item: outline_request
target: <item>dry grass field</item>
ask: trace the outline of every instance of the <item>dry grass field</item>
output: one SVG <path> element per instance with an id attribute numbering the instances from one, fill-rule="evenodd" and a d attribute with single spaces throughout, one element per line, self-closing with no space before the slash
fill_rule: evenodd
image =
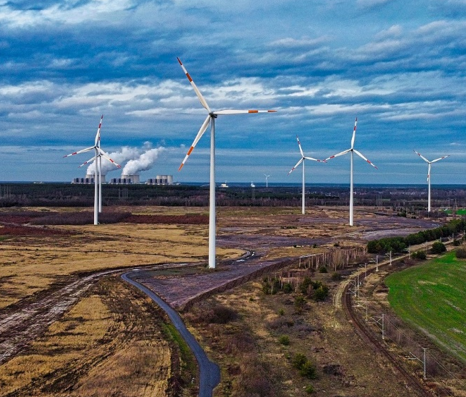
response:
<path id="1" fill-rule="evenodd" d="M 162 263 L 199 261 L 206 258 L 208 250 L 206 245 L 207 227 L 203 225 L 147 224 L 120 223 L 118 224 L 100 225 L 58 226 L 48 227 L 34 226 L 46 231 L 39 234 L 29 233 L 27 229 L 18 235 L 3 235 L 0 225 L 0 287 L 2 291 L 0 298 L 0 308 L 4 308 L 18 301 L 48 288 L 53 284 L 76 272 L 83 273 L 99 270 Z M 240 255 L 240 250 L 219 248 L 220 259 Z M 136 213 L 144 215 L 157 213 L 157 208 L 138 208 Z M 164 214 L 181 214 L 181 209 L 164 210 Z M 189 209 L 190 213 L 204 214 L 204 209 Z M 51 229 L 59 232 L 51 235 L 46 232 Z M 69 211 L 69 209 L 54 209 L 54 211 Z M 119 211 L 127 211 L 123 206 Z M 45 210 L 40 208 L 33 211 Z"/>
<path id="2" fill-rule="evenodd" d="M 177 352 L 163 332 L 163 326 L 166 321 L 163 314 L 113 276 L 100 281 L 69 311 L 60 320 L 53 323 L 41 337 L 33 341 L 28 349 L 0 366 L 0 396 L 108 396 L 113 395 L 136 396 L 175 396 L 168 390 L 177 390 L 173 365 L 177 365 L 177 359 L 171 356 Z"/>
<path id="3" fill-rule="evenodd" d="M 117 276 L 107 276 L 91 286 L 76 303 L 17 355 L 0 365 L 0 396 L 103 396 L 107 395 L 136 396 L 195 395 L 195 385 L 189 385 L 193 367 L 161 313 L 137 292 L 124 285 Z M 295 314 L 292 300 L 287 296 L 263 296 L 259 282 L 253 282 L 199 304 L 186 314 L 194 332 L 206 346 L 208 354 L 222 367 L 222 383 L 216 390 L 216 396 L 245 396 L 240 388 L 247 376 L 254 377 L 251 368 L 273 378 L 272 384 L 281 385 L 266 395 L 301 396 L 311 384 L 322 395 L 373 395 L 382 377 L 395 386 L 397 377 L 379 365 L 380 376 L 368 370 L 368 363 L 375 364 L 378 358 L 366 350 L 345 320 L 333 317 L 331 302 L 308 304 L 302 312 Z M 118 207 L 110 210 L 141 216 L 155 215 L 175 217 L 170 223 L 122 222 L 113 224 L 89 225 L 26 226 L 3 221 L 13 212 L 69 213 L 77 210 L 39 208 L 3 209 L 0 213 L 0 272 L 0 321 L 8 315 L 24 311 L 56 289 L 83 274 L 100 270 L 170 263 L 192 263 L 206 260 L 208 227 L 205 223 L 197 224 L 178 223 L 176 216 L 206 216 L 205 208 Z M 364 245 L 364 236 L 377 230 L 393 232 L 424 228 L 422 222 L 377 216 L 367 209 L 359 209 L 355 216 L 357 227 L 347 228 L 346 209 L 316 208 L 303 217 L 296 208 L 221 208 L 218 212 L 218 259 L 237 258 L 247 250 L 253 250 L 264 258 L 296 257 L 321 252 L 333 246 Z M 238 315 L 228 324 L 206 324 L 199 320 L 203 305 L 228 307 Z M 318 380 L 304 381 L 289 362 L 292 356 L 302 350 L 317 366 Z M 337 364 L 338 374 L 323 375 L 323 366 Z M 277 342 L 282 334 L 288 334 L 291 343 L 286 346 Z M 239 342 L 235 336 L 238 332 L 243 335 Z"/>
<path id="4" fill-rule="evenodd" d="M 412 395 L 405 387 L 403 382 L 378 354 L 363 344 L 341 312 L 335 312 L 331 300 L 317 303 L 307 299 L 302 310 L 297 310 L 295 303 L 297 293 L 265 295 L 262 290 L 263 283 L 258 280 L 195 305 L 185 316 L 193 332 L 208 348 L 212 359 L 222 367 L 222 380 L 215 392 L 215 397 L 238 396 L 301 397 L 312 395 L 321 396 L 349 396 L 368 397 L 379 396 L 408 397 Z M 315 370 L 315 374 L 309 377 L 301 374 L 293 365 L 296 355 L 305 355 Z M 204 320 L 209 314 L 223 311 L 229 314 L 224 321 L 214 321 L 208 324 Z M 331 283 L 328 275 L 315 274 L 315 278 Z"/>

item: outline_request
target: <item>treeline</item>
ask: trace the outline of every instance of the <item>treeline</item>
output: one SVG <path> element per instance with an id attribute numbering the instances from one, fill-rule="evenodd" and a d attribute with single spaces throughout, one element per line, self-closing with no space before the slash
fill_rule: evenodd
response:
<path id="1" fill-rule="evenodd" d="M 209 186 L 180 185 L 158 186 L 141 184 L 129 185 L 120 185 L 104 184 L 102 190 L 102 201 L 104 206 L 121 205 L 144 205 L 167 206 L 201 207 L 209 205 Z M 92 207 L 94 200 L 94 185 L 55 183 L 34 184 L 30 183 L 13 183 L 6 185 L 0 185 L 0 207 L 10 207 L 14 206 L 23 207 Z M 227 188 L 217 188 L 217 206 L 255 206 L 260 207 L 299 206 L 301 202 L 301 191 L 299 187 L 274 187 L 268 188 L 231 187 Z M 338 196 L 322 194 L 309 194 L 308 199 L 309 205 L 343 205 L 346 201 L 340 200 Z"/>
<path id="2" fill-rule="evenodd" d="M 398 237 L 384 238 L 377 240 L 370 241 L 367 245 L 367 249 L 369 253 L 382 254 L 389 252 L 396 253 L 400 253 L 406 250 L 409 246 L 421 244 L 425 242 L 437 240 L 442 238 L 446 238 L 466 230 L 466 220 L 462 219 L 455 220 L 452 220 L 445 225 L 434 229 L 430 229 L 411 234 L 405 237 Z"/>

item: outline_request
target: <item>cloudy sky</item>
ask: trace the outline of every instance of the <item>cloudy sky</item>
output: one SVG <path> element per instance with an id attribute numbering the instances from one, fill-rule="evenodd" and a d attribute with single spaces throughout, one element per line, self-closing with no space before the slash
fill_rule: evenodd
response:
<path id="1" fill-rule="evenodd" d="M 87 169 L 77 167 L 93 155 L 84 154 L 63 159 L 63 155 L 93 144 L 100 117 L 103 113 L 102 148 L 110 153 L 157 151 L 154 167 L 141 173 L 142 180 L 161 174 L 171 174 L 180 182 L 208 181 L 210 133 L 205 134 L 181 172 L 177 170 L 206 115 L 176 58 L 180 58 L 212 109 L 276 109 L 278 113 L 229 116 L 219 116 L 216 123 L 217 181 L 265 183 L 264 173 L 271 175 L 269 182 L 300 182 L 301 172 L 287 173 L 300 157 L 296 140 L 298 134 L 306 155 L 322 159 L 349 148 L 355 117 L 359 118 L 355 147 L 379 167 L 377 171 L 359 159 L 355 159 L 355 183 L 426 183 L 427 165 L 413 152 L 413 148 L 431 160 L 449 154 L 449 158 L 433 165 L 432 183 L 466 183 L 466 107 L 466 0 L 349 0 L 301 1 L 199 0 L 0 0 L 0 125 L 2 170 L 0 181 L 67 181 L 85 174 Z M 324 163 L 306 163 L 307 183 L 345 183 L 349 181 L 349 155 Z M 119 177 L 121 170 L 109 171 L 107 177 Z"/>

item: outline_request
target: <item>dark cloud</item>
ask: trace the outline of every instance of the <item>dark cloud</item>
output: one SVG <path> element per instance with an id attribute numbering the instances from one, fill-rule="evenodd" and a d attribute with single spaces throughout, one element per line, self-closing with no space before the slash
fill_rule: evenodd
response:
<path id="1" fill-rule="evenodd" d="M 295 159 L 296 133 L 314 156 L 331 154 L 348 146 L 355 116 L 359 117 L 358 142 L 365 154 L 389 175 L 397 175 L 396 162 L 384 154 L 390 151 L 408 164 L 414 164 L 416 157 L 403 154 L 415 147 L 429 155 L 441 155 L 454 144 L 458 161 L 464 157 L 462 145 L 464 126 L 466 39 L 464 35 L 466 9 L 462 1 L 408 3 L 398 0 L 320 1 L 316 2 L 272 1 L 265 4 L 247 0 L 210 2 L 206 0 L 140 1 L 125 0 L 101 1 L 11 1 L 0 5 L 0 16 L 4 22 L 0 28 L 0 138 L 9 149 L 0 152 L 4 162 L 22 157 L 17 172 L 35 179 L 35 171 L 19 148 L 27 140 L 32 151 L 38 150 L 45 171 L 56 166 L 55 149 L 64 154 L 93 140 L 100 114 L 105 114 L 102 135 L 107 149 L 115 150 L 125 145 L 138 146 L 147 140 L 172 148 L 164 173 L 175 173 L 186 149 L 179 145 L 189 146 L 206 115 L 175 57 L 180 57 L 212 109 L 277 108 L 279 112 L 272 115 L 250 115 L 219 118 L 217 138 L 220 170 L 230 181 L 240 174 L 245 181 L 257 180 L 254 170 L 263 167 L 259 174 L 274 172 L 277 181 L 284 180 Z M 209 138 L 207 132 L 180 178 L 193 181 L 206 166 Z M 316 171 L 323 180 L 327 171 L 335 183 L 347 179 L 336 171 L 346 172 L 346 161 Z M 67 163 L 61 174 L 53 174 L 59 180 L 69 180 L 77 174 Z M 371 171 L 363 168 L 359 171 L 376 181 Z M 406 182 L 413 182 L 408 169 Z"/>

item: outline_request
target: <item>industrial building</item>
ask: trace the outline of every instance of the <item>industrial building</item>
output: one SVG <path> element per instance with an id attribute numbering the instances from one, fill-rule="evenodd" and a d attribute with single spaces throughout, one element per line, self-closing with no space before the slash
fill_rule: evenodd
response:
<path id="1" fill-rule="evenodd" d="M 121 184 L 125 185 L 138 184 L 140 183 L 140 176 L 138 175 L 121 175 L 121 177 L 119 178 L 112 178 L 109 183 L 112 184 Z"/>
<path id="2" fill-rule="evenodd" d="M 146 184 L 151 185 L 173 185 L 173 176 L 171 175 L 157 175 L 156 178 L 149 178 L 146 182 Z"/>
<path id="3" fill-rule="evenodd" d="M 71 183 L 74 184 L 94 184 L 95 179 L 93 174 L 85 174 L 87 175 L 83 178 L 74 178 Z M 101 182 L 104 183 L 105 183 L 105 175 L 102 175 L 101 178 Z"/>

